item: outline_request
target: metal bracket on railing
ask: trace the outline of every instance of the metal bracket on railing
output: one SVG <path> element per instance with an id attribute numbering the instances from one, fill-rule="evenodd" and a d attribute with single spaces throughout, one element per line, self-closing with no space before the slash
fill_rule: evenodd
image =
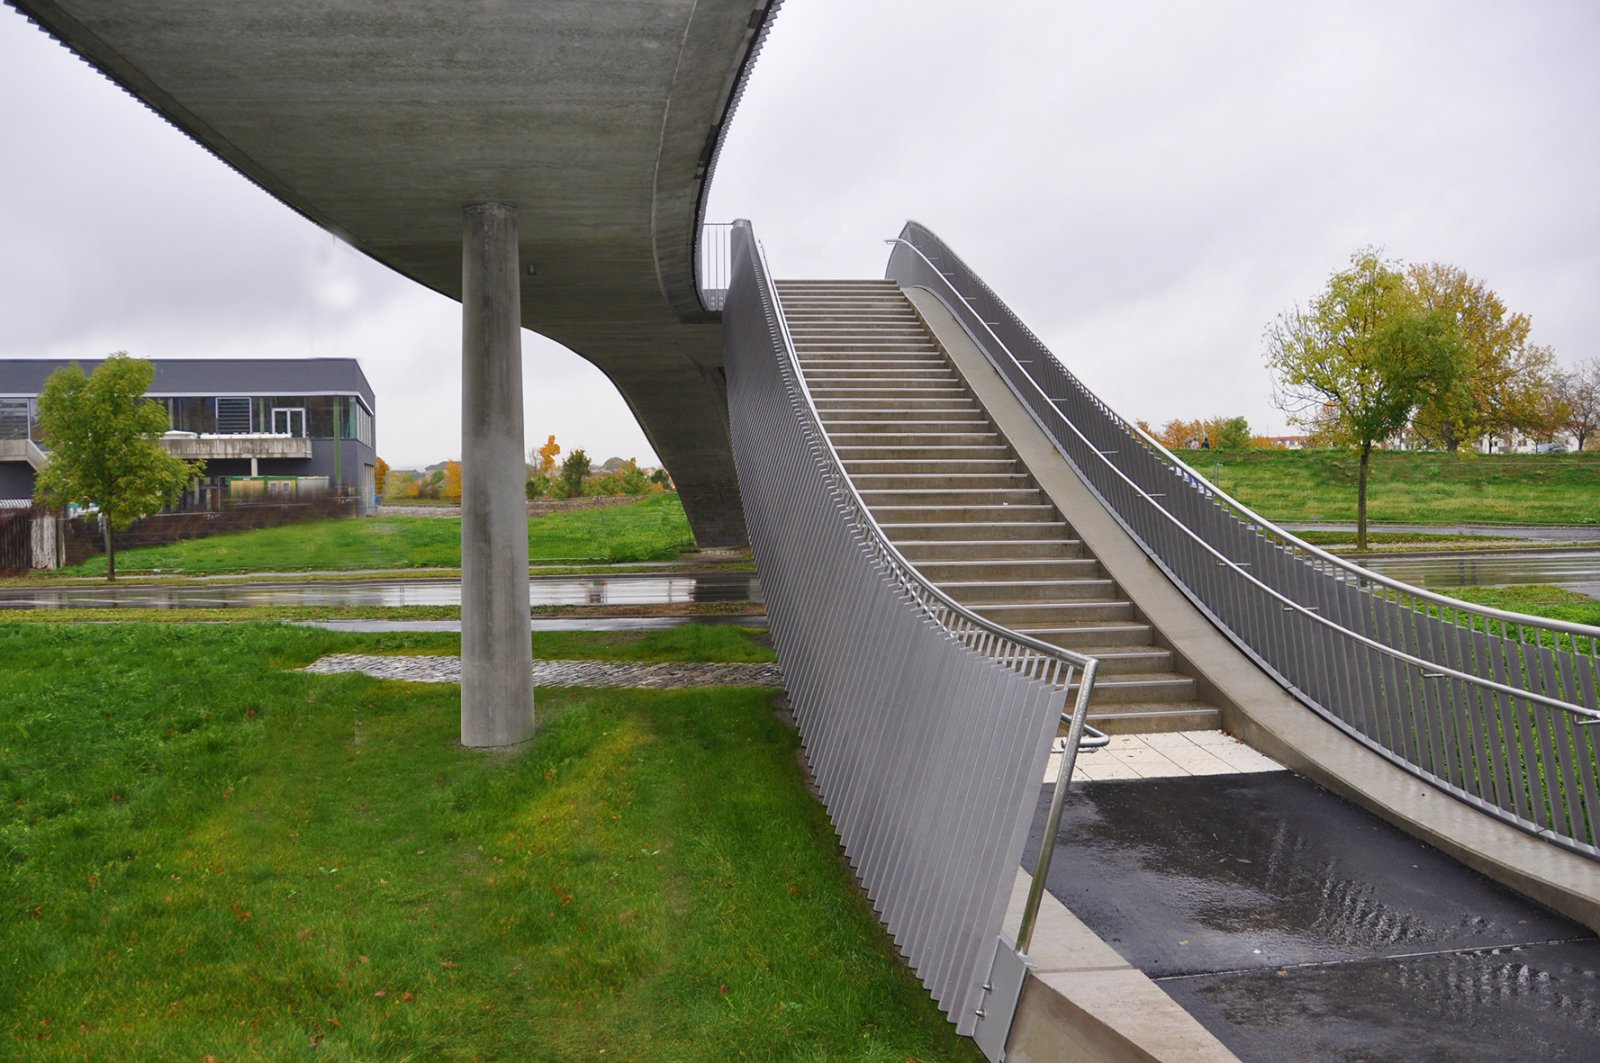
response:
<path id="1" fill-rule="evenodd" d="M 1017 950 L 1001 935 L 997 939 L 988 975 L 983 985 L 983 998 L 976 1012 L 978 1021 L 972 1037 L 990 1063 L 998 1063 L 1005 1058 L 1005 1047 L 1028 971 L 1034 966 L 1028 958 Z"/>

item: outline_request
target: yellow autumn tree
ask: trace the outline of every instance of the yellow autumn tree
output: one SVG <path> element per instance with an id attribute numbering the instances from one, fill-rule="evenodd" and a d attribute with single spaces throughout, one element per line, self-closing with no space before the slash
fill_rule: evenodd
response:
<path id="1" fill-rule="evenodd" d="M 557 444 L 555 435 L 551 434 L 547 437 L 547 442 L 536 450 L 535 474 L 540 476 L 549 477 L 553 476 L 556 466 L 556 459 L 562 448 Z"/>
<path id="2" fill-rule="evenodd" d="M 461 463 L 457 461 L 446 461 L 445 466 L 445 473 L 440 493 L 443 498 L 459 502 L 462 494 L 461 473 Z"/>

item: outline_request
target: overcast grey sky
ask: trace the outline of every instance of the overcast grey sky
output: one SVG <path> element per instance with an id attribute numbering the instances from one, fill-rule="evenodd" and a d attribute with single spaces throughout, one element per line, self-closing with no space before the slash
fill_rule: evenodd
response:
<path id="1" fill-rule="evenodd" d="M 1125 415 L 1150 420 L 1244 414 L 1258 431 L 1284 432 L 1261 358 L 1261 331 L 1278 312 L 1313 295 L 1356 248 L 1373 243 L 1398 259 L 1447 261 L 1487 280 L 1566 364 L 1595 354 L 1600 325 L 1600 123 L 1600 6 L 1587 1 L 1117 3 L 792 0 L 781 10 L 723 150 L 708 217 L 750 217 L 779 276 L 881 276 L 888 239 L 909 216 L 940 233 L 1087 384 Z M 0 357 L 96 357 L 120 348 L 145 357 L 357 356 L 379 395 L 379 452 L 399 468 L 459 455 L 458 308 L 339 244 L 246 183 L 6 8 L 0 8 L 0 146 Z M 571 353 L 526 332 L 527 439 L 655 460 L 605 378 Z"/>

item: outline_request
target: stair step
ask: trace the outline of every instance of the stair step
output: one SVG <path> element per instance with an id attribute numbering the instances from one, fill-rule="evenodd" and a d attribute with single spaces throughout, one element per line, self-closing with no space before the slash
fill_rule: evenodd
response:
<path id="1" fill-rule="evenodd" d="M 930 503 L 921 505 L 882 505 L 873 507 L 874 516 L 882 523 L 895 524 L 937 524 L 954 523 L 969 520 L 978 524 L 998 521 L 1023 522 L 1051 522 L 1059 519 L 1054 506 L 1047 504 L 979 505 L 975 504 L 940 504 Z"/>
<path id="2" fill-rule="evenodd" d="M 1061 521 L 1003 521 L 948 523 L 919 523 L 900 524 L 885 521 L 874 514 L 886 535 L 898 546 L 902 540 L 915 542 L 944 541 L 1037 540 L 1054 534 L 1067 535 L 1067 525 Z"/>
<path id="3" fill-rule="evenodd" d="M 1095 646 L 1082 648 L 1072 647 L 1073 651 L 1097 659 L 1099 663 L 1097 679 L 1112 676 L 1159 673 L 1168 673 L 1172 672 L 1174 656 L 1171 651 L 1151 646 Z"/>
<path id="4" fill-rule="evenodd" d="M 972 458 L 882 459 L 858 459 L 848 462 L 848 470 L 853 477 L 866 476 L 882 476 L 1009 475 L 1020 472 L 1021 466 L 1011 458 L 976 459 Z"/>
<path id="5" fill-rule="evenodd" d="M 1044 496 L 1038 488 L 1030 484 L 1016 487 L 965 487 L 957 485 L 863 490 L 863 495 L 869 505 L 898 506 L 1038 506 L 1046 505 Z"/>
<path id="6" fill-rule="evenodd" d="M 1128 621 L 1134 618 L 1132 604 L 1126 601 L 1102 601 L 1083 600 L 1016 604 L 977 604 L 969 607 L 975 612 L 1011 629 L 1025 631 L 1030 627 L 1062 627 L 1087 621 Z"/>
<path id="7" fill-rule="evenodd" d="M 926 431 L 910 433 L 842 433 L 832 438 L 835 448 L 860 447 L 884 448 L 889 447 L 911 447 L 915 448 L 1000 446 L 1001 437 L 995 432 L 957 432 Z"/>
<path id="8" fill-rule="evenodd" d="M 1103 706 L 1135 704 L 1150 705 L 1165 705 L 1177 702 L 1192 702 L 1196 700 L 1198 690 L 1196 681 L 1191 676 L 1169 673 L 1115 674 L 1097 677 L 1090 705 L 1097 703 Z M 1075 696 L 1075 686 L 1069 689 L 1069 699 Z"/>
<path id="9" fill-rule="evenodd" d="M 1113 734 L 1143 734 L 1220 729 L 1221 714 L 1216 707 L 1204 702 L 1173 703 L 1146 705 L 1108 705 L 1096 710 L 1097 696 L 1091 695 L 1088 722 L 1104 733 Z"/>
<path id="10" fill-rule="evenodd" d="M 1033 638 L 1092 656 L 1091 649 L 1114 647 L 1147 647 L 1152 644 L 1153 632 L 1150 625 L 1136 621 L 1117 623 L 1105 623 L 1090 621 L 1064 624 L 1036 623 L 1020 623 L 1014 629 Z"/>
<path id="11" fill-rule="evenodd" d="M 1015 461 L 1009 449 L 1004 443 L 994 442 L 988 444 L 929 447 L 886 445 L 871 442 L 858 444 L 845 443 L 836 438 L 832 442 L 850 469 L 863 465 L 886 462 L 898 464 L 908 459 L 930 456 L 935 460 L 978 461 Z"/>
<path id="12" fill-rule="evenodd" d="M 969 607 L 978 605 L 1040 603 L 1056 604 L 1072 601 L 1116 601 L 1118 592 L 1115 582 L 1109 579 L 1092 577 L 1072 579 L 995 580 L 951 581 L 936 584 L 949 596 Z"/>
<path id="13" fill-rule="evenodd" d="M 896 542 L 896 546 L 906 558 L 921 567 L 924 562 L 932 563 L 978 557 L 1000 561 L 1038 559 L 1073 559 L 1085 556 L 1080 541 L 1064 537 L 1051 539 L 975 540 L 960 539 L 947 541 L 929 540 L 908 540 Z"/>
<path id="14" fill-rule="evenodd" d="M 917 566 L 922 575 L 948 591 L 947 583 L 1023 583 L 1027 582 L 1103 578 L 1099 562 L 1093 557 L 1033 559 L 999 559 L 987 556 L 979 556 L 971 559 L 917 560 Z"/>
<path id="15" fill-rule="evenodd" d="M 1032 477 L 1023 472 L 964 472 L 928 473 L 865 473 L 851 471 L 851 480 L 862 492 L 877 490 L 910 490 L 940 487 L 955 489 L 996 489 L 1033 487 Z"/>

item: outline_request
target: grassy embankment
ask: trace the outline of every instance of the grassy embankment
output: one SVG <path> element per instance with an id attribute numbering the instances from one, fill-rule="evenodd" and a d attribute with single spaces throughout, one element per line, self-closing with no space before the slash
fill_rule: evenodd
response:
<path id="1" fill-rule="evenodd" d="M 1518 585 L 1503 587 L 1473 587 L 1444 589 L 1441 593 L 1470 602 L 1504 610 L 1531 614 L 1600 628 L 1600 602 L 1586 595 L 1557 586 L 1545 585 Z"/>
<path id="2" fill-rule="evenodd" d="M 482 1059 L 486 1060 L 975 1059 L 902 965 L 840 862 L 825 814 L 804 788 L 792 733 L 771 714 L 768 692 L 739 688 L 684 691 L 569 690 L 540 692 L 541 735 L 518 755 L 484 755 L 457 747 L 457 687 L 294 672 L 324 652 L 448 652 L 449 635 L 359 636 L 271 625 L 133 625 L 0 628 L 7 680 L 0 692 L 0 1056 L 19 1059 Z M 749 635 L 567 636 L 560 655 L 749 654 Z M 684 647 L 683 637 L 729 640 L 723 647 Z"/>
<path id="3" fill-rule="evenodd" d="M 1458 456 L 1441 453 L 1374 452 L 1369 483 L 1369 520 L 1405 523 L 1501 523 L 1600 524 L 1600 454 Z M 1357 459 L 1344 451 L 1249 450 L 1224 452 L 1185 452 L 1182 457 L 1221 488 L 1273 521 L 1353 521 L 1356 515 Z"/>
<path id="4" fill-rule="evenodd" d="M 460 568 L 460 517 L 380 517 L 332 520 L 227 534 L 163 545 L 117 551 L 118 574 L 153 572 L 199 575 L 245 572 L 337 571 L 371 569 Z M 553 514 L 529 521 L 530 562 L 629 562 L 671 560 L 695 546 L 677 494 L 647 496 L 631 505 Z M 105 573 L 105 558 L 100 556 L 57 574 L 65 576 L 93 576 Z"/>

